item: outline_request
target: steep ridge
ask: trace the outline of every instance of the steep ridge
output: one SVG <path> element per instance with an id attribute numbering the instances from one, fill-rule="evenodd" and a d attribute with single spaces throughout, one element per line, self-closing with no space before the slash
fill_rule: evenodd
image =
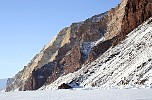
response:
<path id="1" fill-rule="evenodd" d="M 81 69 L 73 73 L 68 74 L 59 78 L 51 84 L 47 86 L 40 88 L 40 90 L 49 90 L 58 89 L 62 84 L 66 84 L 72 87 L 86 87 L 84 88 L 93 87 L 99 87 L 103 89 L 116 88 L 151 88 L 152 86 L 152 16 L 151 18 L 127 35 L 127 38 L 119 44 L 115 46 L 115 47 L 108 50 L 94 61 L 90 63 L 84 64 Z"/>
<path id="2" fill-rule="evenodd" d="M 139 25 L 143 23 L 144 21 L 152 16 L 152 5 L 151 0 L 123 0 L 117 7 L 105 13 L 100 14 L 86 20 L 84 22 L 74 23 L 70 26 L 60 31 L 58 35 L 54 39 L 54 40 L 49 43 L 42 49 L 40 53 L 35 56 L 28 65 L 24 67 L 24 69 L 17 74 L 15 76 L 12 80 L 14 81 L 9 83 L 9 79 L 7 86 L 6 91 L 14 91 L 15 89 L 20 90 L 35 90 L 41 87 L 41 86 L 49 84 L 53 82 L 60 77 L 69 73 L 72 73 L 78 70 L 82 67 L 82 65 L 88 62 L 92 62 L 93 61 L 105 52 L 110 48 L 113 47 L 119 43 L 126 38 L 126 35 Z"/>

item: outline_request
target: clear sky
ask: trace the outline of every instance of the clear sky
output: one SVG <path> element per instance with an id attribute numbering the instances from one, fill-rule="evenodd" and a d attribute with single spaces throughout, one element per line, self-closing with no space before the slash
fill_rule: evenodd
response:
<path id="1" fill-rule="evenodd" d="M 71 23 L 76 22 L 82 21 L 92 16 L 106 11 L 118 5 L 121 1 L 122 0 L 0 0 L 0 78 L 5 78 L 14 76 L 17 72 L 21 70 L 24 66 L 28 64 L 28 63 L 44 46 L 46 44 L 63 28 L 69 26 Z"/>

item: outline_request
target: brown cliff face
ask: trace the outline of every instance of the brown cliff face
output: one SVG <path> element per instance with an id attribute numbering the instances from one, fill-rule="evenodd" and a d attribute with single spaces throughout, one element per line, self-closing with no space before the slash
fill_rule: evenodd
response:
<path id="1" fill-rule="evenodd" d="M 122 35 L 126 36 L 126 34 L 127 34 L 133 30 L 135 28 L 145 21 L 152 16 L 152 1 L 150 0 L 128 0 L 128 1 L 125 8 L 125 14 L 123 18 L 121 34 Z"/>
<path id="2" fill-rule="evenodd" d="M 80 46 L 78 45 L 74 45 L 74 47 L 64 56 L 62 60 L 58 61 L 57 62 L 56 67 L 55 65 L 52 72 L 52 76 L 51 74 L 49 78 L 48 78 L 46 83 L 44 84 L 49 84 L 56 80 L 58 78 L 63 75 L 67 75 L 66 74 L 74 72 L 80 68 L 81 68 L 82 63 L 81 56 Z"/>
<path id="3" fill-rule="evenodd" d="M 129 0 L 126 2 L 125 0 L 120 4 L 126 3 L 125 8 L 125 12 L 121 21 L 122 22 L 117 21 L 119 22 L 118 26 L 115 26 L 119 29 L 118 27 L 120 27 L 120 30 L 119 31 L 115 31 L 114 33 L 113 29 L 111 33 L 110 31 L 110 34 L 107 34 L 106 32 L 106 38 L 107 40 L 98 44 L 96 47 L 94 47 L 92 51 L 89 56 L 90 56 L 89 58 L 91 61 L 96 59 L 97 57 L 103 53 L 108 49 L 113 46 L 114 46 L 120 42 L 121 41 L 125 39 L 127 34 L 130 32 L 145 21 L 152 16 L 152 1 L 150 0 Z M 121 8 L 122 5 L 119 6 L 115 8 L 117 9 L 112 10 L 111 13 L 113 13 L 118 12 L 115 10 Z"/>
<path id="4" fill-rule="evenodd" d="M 103 13 L 95 16 L 89 19 L 88 19 L 81 25 L 76 33 L 76 37 L 77 41 L 80 41 L 81 43 L 84 42 L 92 42 L 96 41 L 102 37 L 103 37 L 104 34 L 107 30 L 107 23 L 108 21 L 106 17 L 105 17 L 108 12 L 104 13 Z"/>
<path id="5" fill-rule="evenodd" d="M 64 67 L 64 74 L 66 74 L 74 72 L 80 68 L 82 64 L 81 50 L 79 45 L 75 45 L 69 53 L 65 55 L 65 56 L 60 63 L 60 65 L 63 65 Z"/>
<path id="6" fill-rule="evenodd" d="M 150 17 L 152 16 L 152 1 L 150 0 L 123 0 L 117 7 L 105 13 L 100 14 L 92 17 L 83 22 L 77 23 L 72 24 L 71 26 L 66 28 L 61 31 L 53 41 L 44 47 L 44 48 L 22 71 L 15 76 L 14 83 L 8 85 L 6 89 L 6 91 L 10 91 L 19 88 L 19 90 L 23 91 L 24 90 L 36 90 L 42 86 L 51 83 L 61 76 L 70 73 L 72 73 L 80 69 L 82 65 L 83 64 L 87 61 L 92 61 L 94 60 L 101 55 L 111 47 L 116 45 L 117 44 L 121 41 L 125 39 L 126 35 Z M 95 42 L 98 40 L 104 36 L 104 40 L 100 42 L 96 45 L 93 47 L 89 45 L 93 42 Z M 86 48 L 87 46 L 87 52 L 82 49 L 82 43 Z"/>

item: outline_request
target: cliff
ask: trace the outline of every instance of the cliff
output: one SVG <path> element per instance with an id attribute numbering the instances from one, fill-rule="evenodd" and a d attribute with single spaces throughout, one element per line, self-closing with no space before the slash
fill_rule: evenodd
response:
<path id="1" fill-rule="evenodd" d="M 73 23 L 71 26 L 67 27 L 60 31 L 56 37 L 42 49 L 40 53 L 35 56 L 28 65 L 24 67 L 24 69 L 14 76 L 13 82 L 12 82 L 7 85 L 6 91 L 12 91 L 16 89 L 23 91 L 24 90 L 36 90 L 43 86 L 47 85 L 53 82 L 60 77 L 77 71 L 82 68 L 82 65 L 95 60 L 102 55 L 110 48 L 114 47 L 115 46 L 125 39 L 128 33 L 130 32 L 145 21 L 152 16 L 152 1 L 150 0 L 124 0 L 115 8 L 111 9 L 111 10 L 92 17 L 82 22 L 77 23 Z"/>

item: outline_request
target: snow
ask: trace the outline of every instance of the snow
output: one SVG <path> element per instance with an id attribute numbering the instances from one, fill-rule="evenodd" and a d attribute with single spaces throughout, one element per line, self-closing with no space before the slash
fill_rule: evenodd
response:
<path id="1" fill-rule="evenodd" d="M 82 89 L 80 90 L 65 90 L 47 91 L 30 91 L 18 92 L 0 93 L 0 100 L 152 100 L 152 89 L 123 89 L 119 90 L 115 89 L 105 90 L 100 90 L 96 89 L 90 90 L 86 89 Z"/>
<path id="2" fill-rule="evenodd" d="M 72 79 L 76 77 L 76 75 L 71 73 L 65 76 L 62 76 L 57 79 L 58 81 L 53 82 L 53 84 L 50 84 L 46 86 L 42 86 L 39 90 L 57 90 L 58 89 L 58 85 L 59 86 L 63 83 L 67 83 L 72 80 L 74 80 Z M 67 77 L 68 77 L 68 78 L 67 79 Z"/>
<path id="3" fill-rule="evenodd" d="M 0 79 L 0 91 L 2 91 L 6 86 L 7 79 Z"/>
<path id="4" fill-rule="evenodd" d="M 103 37 L 102 38 L 96 41 L 95 40 L 94 46 L 95 46 L 101 42 L 102 42 L 106 39 Z"/>
<path id="5" fill-rule="evenodd" d="M 40 77 L 40 79 L 45 77 L 43 76 L 38 76 L 39 79 Z"/>
<path id="6" fill-rule="evenodd" d="M 87 57 L 90 53 L 93 47 L 98 45 L 99 43 L 104 41 L 105 39 L 103 36 L 102 38 L 96 41 L 92 42 L 83 42 L 81 45 L 81 51 L 84 56 L 84 58 L 88 58 Z"/>
<path id="7" fill-rule="evenodd" d="M 89 54 L 94 46 L 94 42 L 83 42 L 81 45 L 81 51 L 84 56 L 85 59 Z"/>

